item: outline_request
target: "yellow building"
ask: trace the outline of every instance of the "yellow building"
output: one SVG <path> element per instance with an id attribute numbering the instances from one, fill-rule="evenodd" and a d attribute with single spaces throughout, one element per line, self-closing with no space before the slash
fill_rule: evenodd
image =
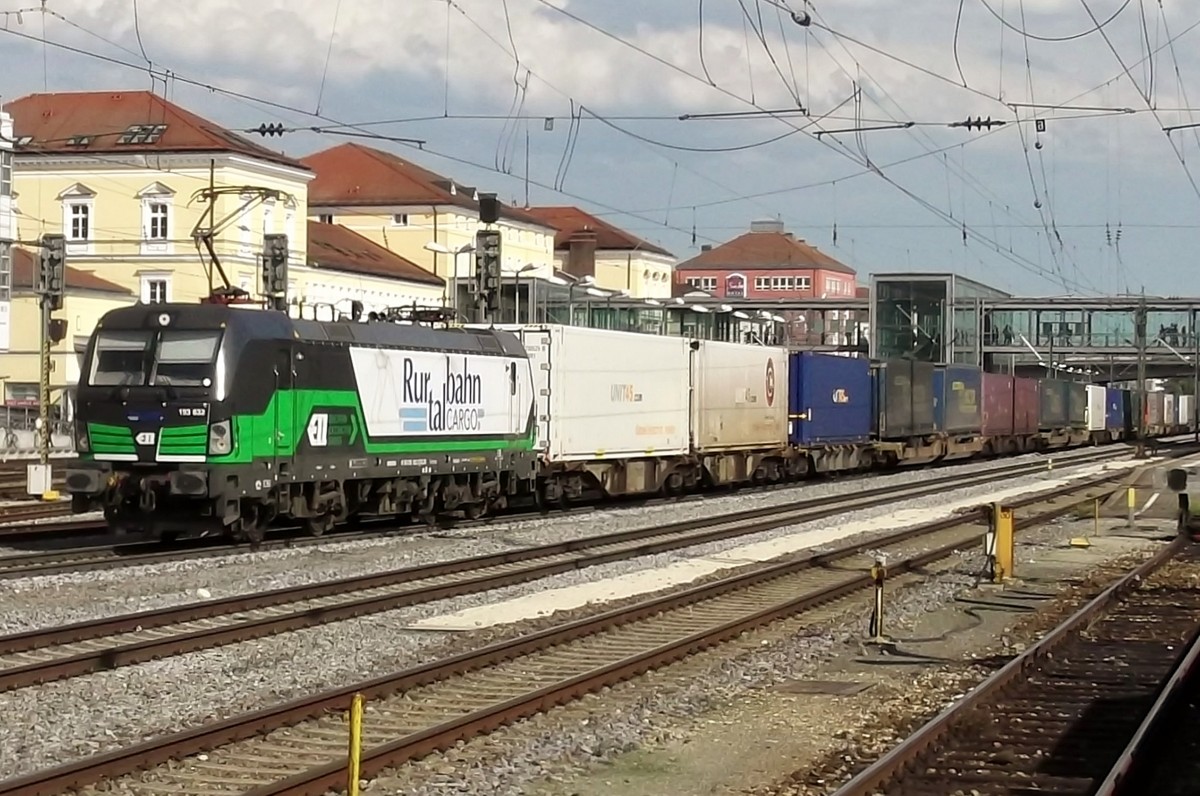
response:
<path id="1" fill-rule="evenodd" d="M 447 280 L 447 302 L 464 309 L 469 301 L 469 281 L 474 273 L 474 242 L 476 232 L 481 229 L 478 191 L 387 152 L 348 142 L 301 159 L 316 175 L 309 187 L 309 213 L 320 221 L 345 226 Z M 497 227 L 502 237 L 501 266 L 509 284 L 519 278 L 527 285 L 553 277 L 555 230 L 524 210 L 500 203 Z"/>
<path id="2" fill-rule="evenodd" d="M 37 414 L 39 382 L 40 307 L 33 289 L 38 266 L 38 254 L 15 246 L 12 250 L 12 325 L 14 332 L 8 353 L 0 357 L 0 380 L 6 409 L 20 417 L 27 411 Z M 79 357 L 96 322 L 109 310 L 128 305 L 136 299 L 130 288 L 97 276 L 94 272 L 68 266 L 66 270 L 66 287 L 62 308 L 53 314 L 67 322 L 66 338 L 51 347 L 51 386 L 55 393 L 78 382 Z M 25 424 L 23 420 L 14 425 L 22 428 Z M 0 418 L 0 426 L 8 426 Z"/>
<path id="3" fill-rule="evenodd" d="M 635 236 L 577 207 L 567 206 L 531 207 L 527 211 L 555 229 L 555 261 L 558 269 L 578 279 L 592 277 L 595 287 L 603 291 L 641 299 L 650 298 L 671 298 L 676 259 L 670 252 Z"/>
<path id="4" fill-rule="evenodd" d="M 13 202 L 16 240 L 33 240 L 51 232 L 65 235 L 68 265 L 125 292 L 105 293 L 107 303 L 199 301 L 224 284 L 222 269 L 230 285 L 256 297 L 260 288 L 260 260 L 265 233 L 287 234 L 289 246 L 288 296 L 294 305 L 333 305 L 344 312 L 356 298 L 371 309 L 394 304 L 439 303 L 443 284 L 409 263 L 368 251 L 370 242 L 334 232 L 318 259 L 308 256 L 308 187 L 313 174 L 303 163 L 250 141 L 148 91 L 33 94 L 3 106 L 14 122 Z M 57 313 L 69 322 L 71 342 L 87 338 L 101 312 L 82 296 L 69 300 L 89 311 Z M 38 340 L 38 314 L 14 307 L 11 336 L 14 341 Z M 36 362 L 7 363 L 14 385 L 36 380 Z M 61 386 L 73 384 L 78 370 L 64 365 L 54 380 Z"/>

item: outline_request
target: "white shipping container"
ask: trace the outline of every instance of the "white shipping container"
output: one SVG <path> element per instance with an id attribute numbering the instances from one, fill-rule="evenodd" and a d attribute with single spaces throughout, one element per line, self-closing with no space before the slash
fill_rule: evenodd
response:
<path id="1" fill-rule="evenodd" d="M 1188 428 L 1192 428 L 1194 417 L 1195 397 L 1190 395 L 1181 395 L 1178 399 L 1179 424 Z"/>
<path id="2" fill-rule="evenodd" d="M 699 347 L 694 353 L 693 367 L 695 391 L 693 417 L 696 450 L 704 452 L 786 445 L 788 431 L 787 381 L 788 355 L 787 349 L 711 341 L 699 341 Z"/>
<path id="3" fill-rule="evenodd" d="M 682 338 L 557 325 L 517 327 L 532 363 L 538 427 L 538 445 L 551 462 L 621 459 L 687 454 L 689 447 L 689 341 Z"/>
<path id="4" fill-rule="evenodd" d="M 1178 418 L 1176 402 L 1176 396 L 1171 393 L 1165 393 L 1164 398 L 1163 425 L 1167 428 L 1173 427 L 1178 422 Z"/>
<path id="5" fill-rule="evenodd" d="M 1087 385 L 1087 431 L 1104 431 L 1106 427 L 1107 401 L 1107 395 L 1105 386 Z"/>

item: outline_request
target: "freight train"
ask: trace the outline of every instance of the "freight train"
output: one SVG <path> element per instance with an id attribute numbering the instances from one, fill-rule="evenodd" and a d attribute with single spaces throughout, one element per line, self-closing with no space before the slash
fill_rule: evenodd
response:
<path id="1" fill-rule="evenodd" d="M 219 534 L 254 542 L 276 521 L 302 525 L 315 535 L 366 515 L 432 521 L 450 514 L 478 517 L 522 502 L 547 510 L 579 500 L 653 494 L 675 495 L 705 488 L 773 483 L 807 476 L 1126 440 L 1135 428 L 1130 394 L 1095 385 L 985 373 L 970 367 L 902 360 L 879 362 L 770 347 L 564 326 L 438 328 L 379 319 L 320 322 L 289 318 L 283 313 L 225 304 L 151 304 L 107 312 L 89 340 L 78 387 L 75 438 L 79 462 L 65 473 L 75 512 L 103 510 L 112 529 L 176 536 Z M 1189 429 L 1194 411 L 1191 396 L 1153 395 L 1146 407 L 1147 431 L 1157 436 Z"/>

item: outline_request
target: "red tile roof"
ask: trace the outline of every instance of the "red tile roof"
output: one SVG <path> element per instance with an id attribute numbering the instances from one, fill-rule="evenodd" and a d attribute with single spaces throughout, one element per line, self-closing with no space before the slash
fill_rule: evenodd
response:
<path id="1" fill-rule="evenodd" d="M 80 270 L 68 265 L 65 274 L 68 291 L 77 290 L 85 290 L 111 293 L 128 296 L 134 295 L 130 289 L 97 276 L 91 271 Z M 36 256 L 28 250 L 20 247 L 12 247 L 12 285 L 14 290 L 29 290 L 33 288 L 37 265 Z"/>
<path id="2" fill-rule="evenodd" d="M 556 229 L 555 249 L 568 249 L 571 236 L 577 231 L 589 230 L 597 234 L 597 250 L 634 250 L 645 251 L 672 257 L 670 252 L 633 235 L 579 208 L 571 206 L 528 207 L 527 212 L 539 218 L 546 224 Z"/>
<path id="3" fill-rule="evenodd" d="M 676 270 L 783 269 L 795 269 L 799 268 L 820 269 L 852 275 L 856 274 L 855 270 L 800 240 L 795 239 L 790 233 L 771 231 L 750 231 L 678 265 Z"/>
<path id="4" fill-rule="evenodd" d="M 34 153 L 96 154 L 160 152 L 185 153 L 234 153 L 299 169 L 306 169 L 300 162 L 244 138 L 149 91 L 83 92 L 32 94 L 8 103 L 4 107 L 14 118 L 14 133 L 17 139 L 30 135 L 33 140 L 18 151 Z M 156 139 L 125 143 L 118 141 L 135 125 L 165 125 Z M 71 142 L 80 137 L 91 139 L 83 144 Z"/>
<path id="5" fill-rule="evenodd" d="M 475 189 L 433 172 L 391 153 L 352 143 L 346 143 L 305 156 L 300 160 L 318 176 L 309 184 L 308 203 L 310 208 L 351 206 L 450 205 L 478 211 L 479 204 L 473 197 Z M 545 226 L 537 217 L 523 210 L 501 203 L 500 216 L 508 220 Z"/>
<path id="6" fill-rule="evenodd" d="M 444 280 L 405 258 L 341 225 L 311 221 L 307 222 L 308 250 L 307 260 L 310 265 L 358 273 L 441 286 L 445 284 Z"/>

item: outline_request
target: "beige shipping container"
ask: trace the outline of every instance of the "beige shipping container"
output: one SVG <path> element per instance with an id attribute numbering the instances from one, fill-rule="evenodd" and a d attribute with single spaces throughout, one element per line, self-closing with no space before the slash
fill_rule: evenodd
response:
<path id="1" fill-rule="evenodd" d="M 788 430 L 787 386 L 788 382 L 788 351 L 780 348 L 700 340 L 692 356 L 692 423 L 695 450 L 702 453 L 735 450 L 779 448 L 786 446 Z"/>

